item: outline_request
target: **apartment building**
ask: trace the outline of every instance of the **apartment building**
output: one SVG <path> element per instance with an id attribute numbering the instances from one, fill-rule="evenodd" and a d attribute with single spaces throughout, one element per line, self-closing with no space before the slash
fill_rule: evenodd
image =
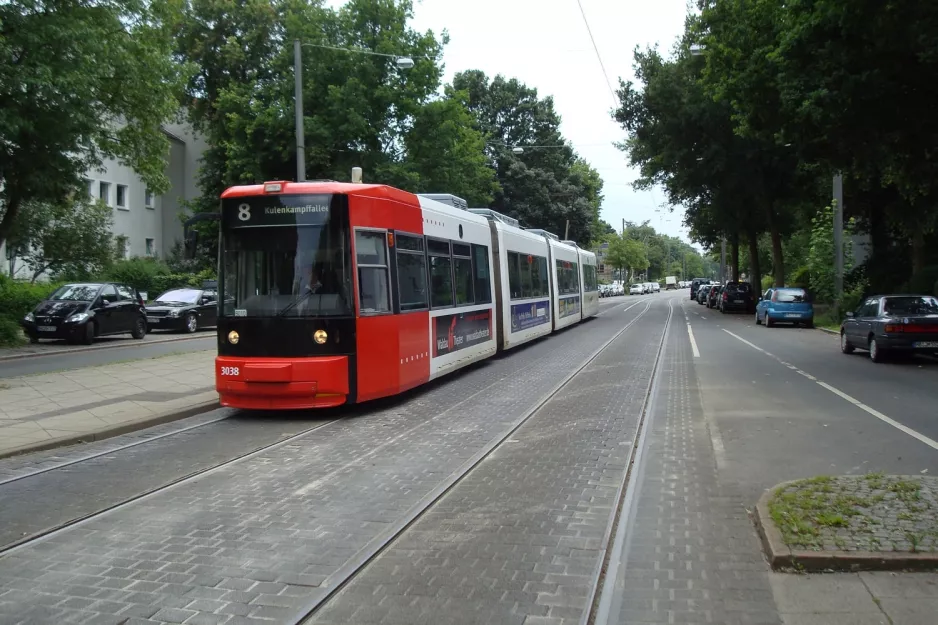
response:
<path id="1" fill-rule="evenodd" d="M 170 142 L 165 172 L 170 182 L 170 189 L 161 195 L 153 194 L 136 172 L 114 160 L 108 160 L 103 163 L 103 171 L 89 171 L 86 176 L 89 193 L 112 207 L 113 215 L 112 231 L 115 237 L 123 237 L 125 241 L 124 257 L 137 256 L 168 256 L 176 242 L 182 240 L 183 230 L 179 214 L 184 210 L 183 203 L 197 198 L 201 194 L 196 181 L 201 158 L 206 148 L 205 142 L 196 134 L 188 123 L 169 123 L 164 125 L 163 130 Z M 0 248 L 0 271 L 9 274 L 12 265 L 5 249 Z M 16 262 L 15 269 L 17 277 L 28 277 L 32 272 L 20 262 Z"/>

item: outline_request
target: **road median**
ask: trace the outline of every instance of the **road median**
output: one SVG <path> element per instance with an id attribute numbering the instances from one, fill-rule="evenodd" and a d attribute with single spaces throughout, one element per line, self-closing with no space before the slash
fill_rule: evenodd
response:
<path id="1" fill-rule="evenodd" d="M 214 361 L 215 349 L 51 373 L 3 379 L 0 383 L 0 457 L 98 440 L 186 417 L 218 407 L 218 397 L 214 387 Z"/>
<path id="2" fill-rule="evenodd" d="M 860 476 L 823 476 L 783 483 L 765 492 L 756 506 L 755 519 L 768 560 L 775 570 L 811 571 L 938 570 L 938 478 L 927 476 L 904 476 L 873 473 Z"/>

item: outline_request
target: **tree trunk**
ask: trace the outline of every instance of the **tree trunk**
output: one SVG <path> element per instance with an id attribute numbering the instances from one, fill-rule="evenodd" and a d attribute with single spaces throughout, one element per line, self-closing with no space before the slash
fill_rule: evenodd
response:
<path id="1" fill-rule="evenodd" d="M 925 235 L 922 229 L 918 228 L 912 234 L 911 244 L 912 256 L 912 275 L 914 276 L 918 274 L 924 269 L 926 262 Z"/>
<path id="2" fill-rule="evenodd" d="M 785 274 L 784 259 L 782 241 L 778 226 L 774 208 L 770 203 L 766 203 L 766 214 L 772 241 L 773 270 L 775 286 L 780 287 L 785 286 Z"/>
<path id="3" fill-rule="evenodd" d="M 748 237 L 750 260 L 750 282 L 756 295 L 761 294 L 761 269 L 759 265 L 758 234 L 753 228 L 748 231 Z"/>
<path id="4" fill-rule="evenodd" d="M 738 232 L 734 232 L 731 239 L 731 261 L 733 281 L 738 282 L 740 277 L 739 258 L 739 236 Z"/>
<path id="5" fill-rule="evenodd" d="M 2 246 L 12 232 L 14 224 L 20 208 L 21 202 L 19 198 L 13 194 L 8 194 L 6 198 L 6 206 L 0 225 L 0 246 Z"/>

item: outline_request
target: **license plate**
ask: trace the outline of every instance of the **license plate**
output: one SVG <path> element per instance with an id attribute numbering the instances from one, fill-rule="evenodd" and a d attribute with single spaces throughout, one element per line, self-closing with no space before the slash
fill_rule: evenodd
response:
<path id="1" fill-rule="evenodd" d="M 924 342 L 917 342 L 913 343 L 913 347 L 918 348 L 938 348 L 938 342 L 934 341 L 928 341 Z"/>
<path id="2" fill-rule="evenodd" d="M 734 300 L 734 303 L 739 304 L 743 303 L 743 300 Z"/>
<path id="3" fill-rule="evenodd" d="M 147 317 L 147 321 L 150 323 L 159 323 L 160 319 L 156 317 Z"/>
<path id="4" fill-rule="evenodd" d="M 57 328 L 56 326 L 38 326 L 38 330 L 41 332 L 54 332 L 58 329 Z"/>
<path id="5" fill-rule="evenodd" d="M 801 314 L 797 313 L 789 313 L 784 315 L 787 318 L 800 318 L 801 316 Z"/>

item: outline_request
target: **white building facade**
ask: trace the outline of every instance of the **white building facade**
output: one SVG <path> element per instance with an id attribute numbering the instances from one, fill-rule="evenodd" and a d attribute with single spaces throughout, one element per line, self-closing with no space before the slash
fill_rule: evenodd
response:
<path id="1" fill-rule="evenodd" d="M 170 142 L 165 172 L 171 186 L 162 196 L 152 193 L 134 170 L 114 160 L 105 160 L 102 171 L 89 171 L 85 176 L 90 194 L 111 206 L 113 219 L 112 232 L 115 238 L 122 237 L 125 241 L 124 257 L 129 258 L 135 256 L 158 256 L 162 258 L 169 256 L 174 245 L 183 238 L 183 229 L 179 214 L 184 211 L 184 202 L 197 199 L 200 195 L 197 180 L 200 162 L 207 146 L 187 123 L 169 123 L 162 127 Z M 0 250 L 0 271 L 9 275 L 11 266 L 15 267 L 16 278 L 31 278 L 31 270 L 21 261 L 12 264 L 4 245 Z"/>

